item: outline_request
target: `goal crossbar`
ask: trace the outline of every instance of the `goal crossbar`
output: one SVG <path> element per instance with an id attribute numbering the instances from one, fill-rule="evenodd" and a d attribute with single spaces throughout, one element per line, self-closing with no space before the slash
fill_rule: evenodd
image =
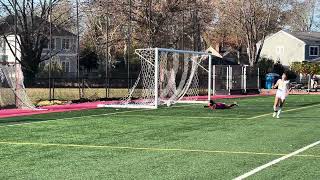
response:
<path id="1" fill-rule="evenodd" d="M 172 49 L 160 48 L 149 48 L 145 49 L 137 49 L 135 50 L 135 54 L 136 54 L 145 60 L 150 64 L 153 66 L 155 65 L 153 64 L 148 60 L 142 56 L 141 55 L 139 52 L 139 51 L 148 50 L 155 50 L 163 52 L 181 53 L 188 54 L 200 55 L 205 56 L 209 58 L 211 58 L 212 54 L 204 52 L 189 51 L 179 50 Z M 193 61 L 195 63 L 204 70 L 208 72 L 209 74 L 209 70 L 208 70 L 197 62 L 195 62 L 191 57 L 191 61 Z"/>

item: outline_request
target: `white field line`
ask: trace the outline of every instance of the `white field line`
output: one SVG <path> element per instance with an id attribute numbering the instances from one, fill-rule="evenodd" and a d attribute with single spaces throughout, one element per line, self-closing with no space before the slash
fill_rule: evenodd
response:
<path id="1" fill-rule="evenodd" d="M 234 151 L 212 150 L 190 149 L 172 148 L 168 148 L 146 147 L 140 147 L 120 146 L 100 145 L 96 145 L 74 144 L 67 144 L 47 143 L 25 142 L 16 142 L 0 141 L 0 145 L 10 145 L 31 146 L 36 146 L 51 147 L 55 146 L 56 147 L 62 147 L 77 148 L 98 149 L 117 149 L 132 150 L 151 151 L 178 152 L 186 152 L 207 153 L 211 153 L 218 154 L 216 153 L 225 154 L 235 154 L 252 155 L 256 155 L 275 156 L 283 156 L 287 154 L 277 153 L 260 152 L 244 151 Z M 306 154 L 308 155 L 296 155 L 294 156 L 301 157 L 320 158 L 320 156 L 314 155 L 310 155 Z"/>
<path id="2" fill-rule="evenodd" d="M 177 115 L 168 116 L 158 115 L 160 116 L 154 115 L 130 115 L 120 114 L 122 115 L 117 115 L 117 117 L 136 117 L 153 118 L 171 118 L 175 117 L 173 118 L 188 119 L 226 119 L 230 120 L 234 119 L 236 120 L 247 119 L 246 117 L 242 118 L 236 118 L 238 117 L 232 118 L 228 117 L 216 116 L 175 116 Z"/>
<path id="3" fill-rule="evenodd" d="M 291 153 L 274 160 L 268 163 L 258 167 L 242 175 L 235 178 L 233 179 L 236 180 L 242 180 L 252 175 L 256 174 L 256 173 L 265 169 L 280 162 L 293 156 L 297 156 L 298 154 L 303 152 L 315 146 L 320 144 L 320 141 L 316 141 L 318 142 L 315 142 L 302 148 L 295 151 Z"/>
<path id="4" fill-rule="evenodd" d="M 65 118 L 56 119 L 39 121 L 33 122 L 21 123 L 6 125 L 0 126 L 1 127 L 20 126 L 23 125 L 37 124 L 40 123 L 44 123 L 56 121 L 65 120 L 79 119 L 86 118 L 97 117 L 104 116 L 120 114 L 124 113 L 135 112 L 150 110 L 153 110 L 151 109 L 138 109 L 140 110 L 123 111 L 111 113 L 100 114 L 94 115 L 81 116 Z"/>
<path id="5" fill-rule="evenodd" d="M 303 106 L 305 107 L 296 108 L 282 111 L 284 112 L 288 112 L 295 111 L 299 110 L 306 109 L 313 107 L 320 106 L 320 104 L 315 104 L 317 105 Z M 248 118 L 249 119 L 256 119 L 262 117 L 269 116 L 270 114 L 270 116 L 274 113 L 272 112 L 273 113 L 268 113 L 252 117 Z"/>
<path id="6" fill-rule="evenodd" d="M 0 126 L 0 128 L 3 127 L 7 127 L 18 126 L 34 124 L 45 123 L 56 121 L 65 120 L 81 119 L 84 118 L 99 117 L 103 116 L 116 115 L 125 113 L 136 112 L 147 111 L 154 110 L 156 109 L 136 109 L 138 110 L 123 111 L 111 113 L 100 114 L 94 115 L 81 116 L 65 118 L 56 119 L 39 121 L 33 122 L 19 123 L 15 124 L 5 125 Z M 169 107 L 172 108 L 177 108 L 191 106 L 190 103 L 189 105 L 185 105 Z"/>

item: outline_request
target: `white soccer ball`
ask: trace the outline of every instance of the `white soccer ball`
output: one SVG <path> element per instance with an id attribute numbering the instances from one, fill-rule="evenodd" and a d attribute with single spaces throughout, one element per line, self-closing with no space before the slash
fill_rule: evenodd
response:
<path id="1" fill-rule="evenodd" d="M 167 107 L 170 107 L 171 105 L 171 103 L 169 101 L 166 103 Z"/>

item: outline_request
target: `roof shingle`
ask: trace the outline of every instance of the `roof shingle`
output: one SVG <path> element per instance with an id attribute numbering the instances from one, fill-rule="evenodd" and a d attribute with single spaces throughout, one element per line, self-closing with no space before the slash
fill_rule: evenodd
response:
<path id="1" fill-rule="evenodd" d="M 14 16 L 5 16 L 7 17 L 0 18 L 0 34 L 13 33 L 14 29 Z M 55 25 L 52 22 L 52 35 L 55 36 L 76 36 L 75 34 L 59 26 Z M 43 27 L 43 32 L 49 35 L 49 30 L 50 22 L 47 21 L 42 19 L 39 17 L 34 17 L 34 21 L 39 23 L 38 27 L 40 28 L 40 25 L 42 29 Z M 19 28 L 18 29 L 18 35 L 19 33 Z M 17 25 L 19 26 L 19 24 Z"/>
<path id="2" fill-rule="evenodd" d="M 306 44 L 311 45 L 319 45 L 320 43 L 320 32 L 300 32 L 294 31 L 296 32 L 286 32 L 297 38 L 305 42 Z"/>

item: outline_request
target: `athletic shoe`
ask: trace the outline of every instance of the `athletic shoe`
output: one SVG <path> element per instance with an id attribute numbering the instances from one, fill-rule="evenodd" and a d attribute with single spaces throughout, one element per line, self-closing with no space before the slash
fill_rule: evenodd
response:
<path id="1" fill-rule="evenodd" d="M 280 118 L 280 115 L 282 110 L 281 107 L 277 113 L 277 118 Z"/>
<path id="2" fill-rule="evenodd" d="M 276 117 L 277 113 L 278 112 L 274 112 L 273 115 L 273 117 Z"/>

